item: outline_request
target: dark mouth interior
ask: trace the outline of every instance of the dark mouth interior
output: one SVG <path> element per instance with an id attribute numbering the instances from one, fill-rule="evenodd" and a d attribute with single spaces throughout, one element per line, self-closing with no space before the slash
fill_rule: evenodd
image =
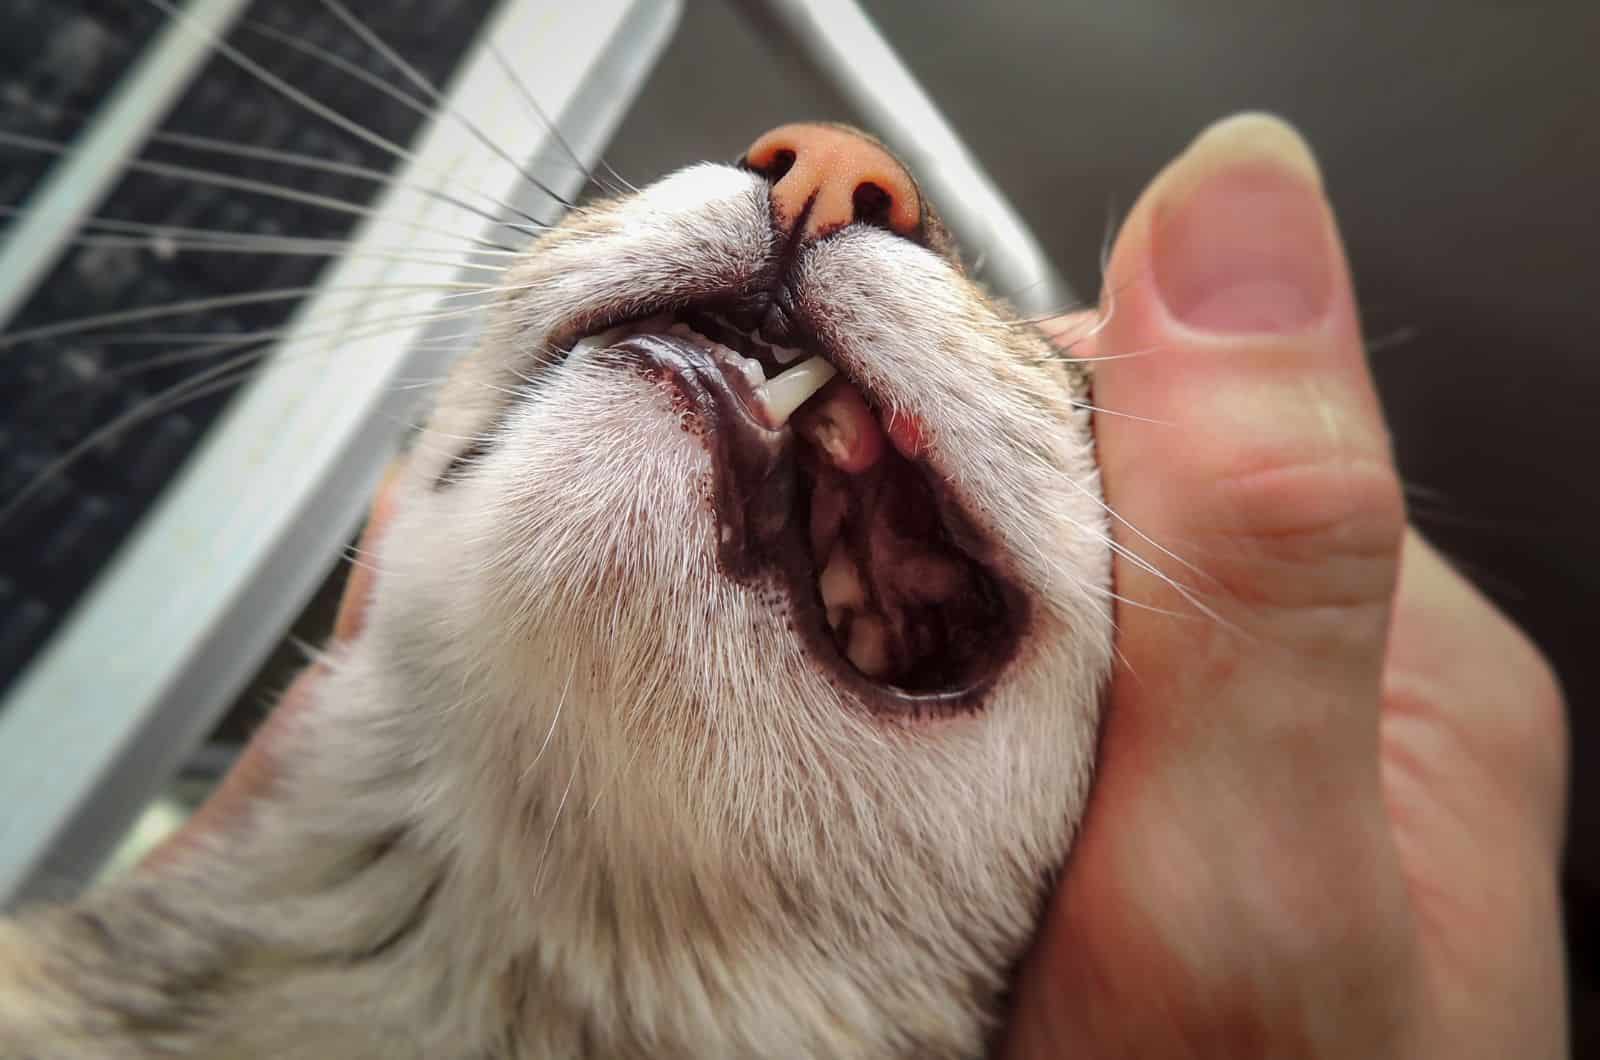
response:
<path id="1" fill-rule="evenodd" d="M 716 498 L 725 565 L 735 576 L 777 572 L 790 590 L 797 632 L 834 677 L 902 711 L 972 705 L 988 687 L 1016 645 L 1022 598 L 976 556 L 985 552 L 984 539 L 931 466 L 885 443 L 881 457 L 867 470 L 847 474 L 792 426 L 773 431 L 751 420 L 724 371 L 707 369 L 681 339 L 671 353 L 658 352 L 656 359 L 703 415 L 716 421 L 707 438 L 717 472 Z M 676 317 L 699 333 L 762 363 L 768 379 L 784 370 L 771 348 L 711 313 L 689 311 Z M 670 339 L 647 342 L 649 348 L 664 352 Z M 881 405 L 862 392 L 881 420 Z"/>
<path id="2" fill-rule="evenodd" d="M 1000 587 L 983 566 L 955 544 L 942 516 L 928 469 L 889 448 L 869 471 L 848 475 L 830 464 L 813 446 L 803 444 L 798 455 L 801 487 L 797 492 L 797 518 L 803 517 L 816 596 L 836 651 L 864 676 L 913 693 L 940 693 L 971 686 L 997 661 L 1010 624 Z"/>

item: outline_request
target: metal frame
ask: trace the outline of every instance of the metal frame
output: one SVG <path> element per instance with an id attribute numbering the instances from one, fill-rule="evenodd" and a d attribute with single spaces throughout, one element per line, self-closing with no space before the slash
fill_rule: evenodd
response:
<path id="1" fill-rule="evenodd" d="M 429 287 L 458 278 L 459 266 L 401 263 L 356 255 L 339 262 L 298 315 L 294 333 L 224 415 L 130 540 L 0 706 L 0 903 L 70 891 L 89 878 L 137 813 L 209 732 L 322 580 L 360 522 L 377 475 L 395 451 L 419 396 L 406 380 L 437 375 L 470 342 L 460 321 L 429 325 L 421 316 L 462 302 Z M 522 165 L 564 196 L 573 198 L 663 50 L 680 12 L 680 0 L 509 0 L 490 19 L 447 94 L 495 143 L 524 145 Z M 440 118 L 426 132 L 404 177 L 429 186 L 445 171 L 457 186 L 481 189 L 533 215 L 551 218 L 559 210 L 525 183 L 514 165 L 488 155 L 459 122 Z M 492 225 L 454 206 L 391 187 L 357 235 L 358 247 L 427 244 L 417 225 L 488 235 Z M 488 42 L 508 57 L 566 141 L 538 128 L 521 91 L 512 86 Z M 414 283 L 415 289 L 373 300 L 371 286 Z M 49 237 L 64 241 L 74 228 L 65 223 Z M 408 314 L 419 314 L 415 326 L 393 327 Z M 445 335 L 460 345 L 441 349 Z"/>
<path id="2" fill-rule="evenodd" d="M 984 278 L 989 287 L 1025 313 L 1039 315 L 1058 312 L 1073 301 L 1070 290 L 1018 214 L 980 166 L 919 83 L 854 0 L 734 0 L 773 45 L 827 82 L 856 110 L 862 125 L 879 137 L 906 161 L 960 245 L 982 258 Z"/>
<path id="3" fill-rule="evenodd" d="M 0 250 L 0 330 L 70 244 L 63 236 L 77 229 L 121 175 L 123 163 L 132 158 L 212 52 L 207 34 L 222 34 L 250 0 L 192 0 L 183 8 L 183 20 L 172 19 L 119 85 L 115 96 L 97 113 L 89 129 L 79 138 L 73 152 L 52 166 L 39 191 L 29 201 L 29 210 L 10 226 Z"/>
<path id="4" fill-rule="evenodd" d="M 377 475 L 393 453 L 416 396 L 396 383 L 435 375 L 472 341 L 457 322 L 395 329 L 394 319 L 449 304 L 435 290 L 375 303 L 361 288 L 398 283 L 429 285 L 453 278 L 453 268 L 351 258 L 341 262 L 299 316 L 298 329 L 229 411 L 0 709 L 0 902 L 63 892 L 87 881 L 137 813 L 206 735 L 304 605 L 356 528 Z M 682 0 L 507 0 L 481 37 L 448 95 L 498 143 L 527 143 L 526 164 L 569 198 L 585 178 L 567 149 L 591 166 L 638 92 L 676 24 Z M 1067 288 L 1030 233 L 887 43 L 852 0 L 735 0 L 778 46 L 832 83 L 868 126 L 908 161 L 960 242 L 983 256 L 987 282 L 1026 312 L 1052 312 L 1071 300 Z M 208 38 L 172 27 L 159 44 L 177 59 L 148 55 L 98 128 L 110 129 L 47 190 L 49 209 L 2 250 L 26 262 L 24 295 L 210 48 Z M 484 189 L 539 217 L 555 213 L 503 160 L 488 158 L 458 121 L 439 120 L 425 135 L 411 169 L 421 185 L 447 170 L 460 186 Z M 452 207 L 391 188 L 357 239 L 370 246 L 405 245 L 420 224 L 476 232 L 488 226 Z M 529 138 L 528 114 L 485 41 L 500 41 L 567 142 L 542 130 Z M 242 0 L 192 0 L 190 11 L 215 28 L 225 24 Z M 22 295 L 0 290 L 0 320 L 13 304 Z"/>

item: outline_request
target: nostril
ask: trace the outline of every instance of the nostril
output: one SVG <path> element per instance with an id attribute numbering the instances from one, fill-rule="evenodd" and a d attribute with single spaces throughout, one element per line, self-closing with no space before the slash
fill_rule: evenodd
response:
<path id="1" fill-rule="evenodd" d="M 792 149 L 780 148 L 772 153 L 769 159 L 762 163 L 752 163 L 752 168 L 770 182 L 775 184 L 783 178 L 794 166 L 797 156 Z"/>
<path id="2" fill-rule="evenodd" d="M 891 230 L 891 213 L 893 206 L 893 199 L 889 192 L 876 183 L 865 182 L 858 185 L 853 192 L 852 201 L 855 221 Z"/>

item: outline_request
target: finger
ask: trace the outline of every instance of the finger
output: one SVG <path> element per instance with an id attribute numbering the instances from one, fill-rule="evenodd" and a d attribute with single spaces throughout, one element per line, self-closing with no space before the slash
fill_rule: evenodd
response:
<path id="1" fill-rule="evenodd" d="M 1183 1016 L 1250 1015 L 1249 998 L 1277 998 L 1274 1015 L 1321 1011 L 1332 998 L 1361 998 L 1381 1014 L 1407 1002 L 1372 980 L 1342 977 L 1347 967 L 1384 969 L 1414 958 L 1408 907 L 1381 797 L 1377 750 L 1379 681 L 1404 515 L 1388 442 L 1364 359 L 1346 265 L 1316 164 L 1299 136 L 1275 118 L 1243 115 L 1209 128 L 1146 189 L 1119 236 L 1109 268 L 1095 371 L 1096 436 L 1107 499 L 1115 514 L 1118 666 L 1098 755 L 1097 781 L 1046 924 L 1018 987 L 1010 1055 L 1058 1055 L 1141 1038 L 1130 1012 L 1150 1013 L 1154 1040 L 1168 1024 L 1184 1032 Z M 1195 1049 L 1190 1039 L 1141 1048 L 1099 1048 L 1106 1055 L 1175 1055 Z M 1351 964 L 1322 957 L 1352 950 L 1362 955 Z M 1340 880 L 1340 902 L 1326 900 L 1333 879 Z"/>
<path id="2" fill-rule="evenodd" d="M 1447 804 L 1460 819 L 1476 821 L 1480 831 L 1497 825 L 1498 842 L 1508 851 L 1529 844 L 1528 862 L 1553 867 L 1563 844 L 1569 749 L 1563 697 L 1553 671 L 1532 642 L 1415 531 L 1407 534 L 1385 669 L 1383 733 L 1392 798 L 1400 785 L 1417 785 L 1430 799 Z M 1451 858 L 1439 862 L 1455 865 L 1465 859 Z"/>
<path id="3" fill-rule="evenodd" d="M 1561 692 L 1552 671 L 1532 644 L 1414 531 L 1407 536 L 1384 677 L 1381 731 L 1384 790 L 1400 862 L 1415 899 L 1424 945 L 1444 958 L 1453 986 L 1443 1000 L 1451 1009 L 1445 1023 L 1492 1023 L 1495 1017 L 1475 1008 L 1483 997 L 1496 996 L 1495 1014 L 1551 1012 L 1553 1017 L 1531 1026 L 1507 1022 L 1500 1027 L 1530 1055 L 1561 1056 L 1565 1039 L 1559 871 L 1564 821 L 1568 748 Z"/>
<path id="4" fill-rule="evenodd" d="M 1118 562 L 1118 593 L 1143 605 L 1119 609 L 1120 645 L 1139 693 L 1117 708 L 1123 737 L 1138 738 L 1141 748 L 1232 770 L 1225 783 L 1254 800 L 1288 798 L 1296 805 L 1329 797 L 1329 779 L 1343 784 L 1357 764 L 1375 791 L 1376 693 L 1404 518 L 1400 492 L 1363 348 L 1346 265 L 1316 164 L 1300 137 L 1278 119 L 1248 114 L 1216 124 L 1160 175 L 1139 200 L 1116 244 L 1108 279 L 1110 319 L 1098 342 L 1105 359 L 1096 369 L 1096 404 L 1141 418 L 1104 416 L 1096 427 L 1109 504 L 1127 522 L 1115 527 L 1119 544 L 1143 560 Z M 1154 351 L 1150 356 L 1117 358 L 1127 351 Z"/>

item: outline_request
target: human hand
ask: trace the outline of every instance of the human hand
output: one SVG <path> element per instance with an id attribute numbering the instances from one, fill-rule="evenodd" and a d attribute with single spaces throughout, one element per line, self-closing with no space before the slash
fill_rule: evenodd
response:
<path id="1" fill-rule="evenodd" d="M 1108 273 L 1110 320 L 1097 336 L 1082 316 L 1057 322 L 1055 332 L 1079 354 L 1097 358 L 1098 444 L 1109 504 L 1117 514 L 1118 654 L 1089 809 L 1034 949 L 1019 976 L 1005 1056 L 1082 1056 L 1562 1056 L 1566 1051 L 1566 1006 L 1557 881 L 1565 793 L 1566 741 L 1560 688 L 1534 646 L 1407 527 L 1398 478 L 1364 354 L 1347 268 L 1315 165 L 1300 138 L 1277 120 L 1247 115 L 1210 128 L 1144 192 L 1119 237 Z"/>

